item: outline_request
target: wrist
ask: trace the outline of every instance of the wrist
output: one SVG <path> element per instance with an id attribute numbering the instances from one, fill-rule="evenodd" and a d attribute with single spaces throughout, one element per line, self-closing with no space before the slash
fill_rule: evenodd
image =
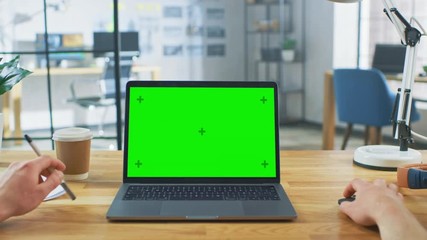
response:
<path id="1" fill-rule="evenodd" d="M 420 238 L 423 239 L 426 235 L 426 231 L 422 225 L 418 221 L 414 215 L 406 208 L 402 201 L 397 201 L 393 199 L 387 199 L 389 200 L 384 200 L 384 204 L 380 207 L 378 213 L 375 217 L 376 222 L 380 231 L 381 237 L 383 239 L 420 239 L 419 235 L 420 236 L 424 236 Z M 407 237 L 412 236 L 414 237 Z"/>
<path id="2" fill-rule="evenodd" d="M 5 204 L 6 200 L 5 202 L 4 198 L 0 198 L 0 222 L 2 222 L 10 217 L 11 217 L 10 211 L 10 207 Z M 5 195 L 2 195 L 0 192 L 0 196 L 3 196 Z"/>
<path id="3" fill-rule="evenodd" d="M 2 222 L 9 218 L 7 214 L 4 210 L 5 209 L 0 209 L 0 222 Z"/>
<path id="4" fill-rule="evenodd" d="M 397 202 L 393 201 L 389 199 L 382 199 L 380 202 L 379 206 L 377 206 L 375 213 L 373 217 L 375 221 L 379 226 L 388 222 L 392 221 L 393 219 L 397 219 L 402 218 L 403 213 L 407 211 L 403 205 L 403 203 L 401 204 Z"/>

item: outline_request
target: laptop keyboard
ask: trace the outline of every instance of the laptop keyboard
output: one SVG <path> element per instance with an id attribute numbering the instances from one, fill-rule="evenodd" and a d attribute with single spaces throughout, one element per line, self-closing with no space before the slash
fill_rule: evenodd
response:
<path id="1" fill-rule="evenodd" d="M 281 200 L 274 186 L 257 186 L 235 185 L 212 185 L 208 186 L 194 185 L 130 185 L 128 188 L 123 200 Z"/>

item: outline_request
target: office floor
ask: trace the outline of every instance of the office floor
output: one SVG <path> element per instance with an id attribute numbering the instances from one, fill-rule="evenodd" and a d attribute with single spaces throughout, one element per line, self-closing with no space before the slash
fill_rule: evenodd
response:
<path id="1" fill-rule="evenodd" d="M 303 122 L 301 123 L 294 123 L 285 125 L 280 128 L 280 148 L 284 150 L 320 150 L 322 143 L 322 126 L 319 124 L 307 123 Z M 105 150 L 108 149 L 117 149 L 115 139 L 94 139 L 92 142 L 92 148 Z M 52 142 L 49 140 L 37 140 L 37 136 L 42 136 L 47 134 L 42 131 L 35 131 L 33 132 L 25 132 L 31 135 L 41 150 L 48 150 L 52 149 Z M 350 138 L 347 149 L 355 149 L 358 147 L 363 145 L 363 136 L 361 132 L 355 131 Z M 2 149 L 26 149 L 30 150 L 30 147 L 24 142 L 17 144 L 13 141 L 7 140 L 9 141 L 3 141 Z M 335 149 L 340 149 L 343 138 L 343 130 L 337 128 L 335 140 Z M 384 138 L 382 143 L 396 145 L 397 143 L 392 139 Z M 114 135 L 115 131 L 113 128 L 107 126 L 105 129 L 106 135 L 110 134 Z M 418 149 L 427 149 L 427 145 L 418 143 L 417 145 L 410 147 Z M 92 130 L 96 133 L 96 129 Z"/>

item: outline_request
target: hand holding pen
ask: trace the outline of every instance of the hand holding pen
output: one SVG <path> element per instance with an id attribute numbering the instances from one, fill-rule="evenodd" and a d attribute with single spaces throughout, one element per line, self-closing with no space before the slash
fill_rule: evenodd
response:
<path id="1" fill-rule="evenodd" d="M 60 184 L 65 166 L 60 160 L 45 155 L 31 160 L 19 161 L 11 163 L 8 168 L 4 170 L 0 176 L 0 201 L 1 205 L 0 218 L 0 222 L 5 220 L 11 217 L 25 214 L 33 210 L 42 203 L 46 196 Z M 52 174 L 47 171 L 49 167 L 55 169 Z M 41 175 L 48 176 L 44 182 L 41 178 Z"/>
<path id="2" fill-rule="evenodd" d="M 25 138 L 33 150 L 36 154 L 36 155 L 40 157 L 41 155 L 41 153 L 37 146 L 34 143 L 31 138 L 27 135 L 25 135 Z M 68 186 L 64 180 L 62 180 L 61 185 L 72 201 L 76 199 L 76 197 L 69 187 Z M 56 170 L 50 167 L 46 169 L 51 173 Z"/>

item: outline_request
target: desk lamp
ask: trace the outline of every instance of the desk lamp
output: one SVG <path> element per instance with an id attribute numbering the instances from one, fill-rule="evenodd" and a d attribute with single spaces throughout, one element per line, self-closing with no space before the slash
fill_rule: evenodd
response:
<path id="1" fill-rule="evenodd" d="M 391 0 L 383 0 L 384 6 L 384 12 L 393 24 L 398 32 L 401 39 L 402 44 L 406 46 L 406 51 L 403 76 L 401 86 L 398 90 L 391 119 L 393 126 L 393 134 L 394 138 L 399 140 L 399 146 L 375 145 L 369 145 L 360 147 L 355 150 L 354 157 L 354 164 L 368 168 L 380 170 L 395 171 L 398 166 L 406 164 L 418 163 L 422 162 L 421 156 L 420 152 L 407 147 L 409 144 L 414 142 L 411 133 L 410 124 L 411 106 L 412 98 L 411 91 L 414 81 L 414 73 L 415 59 L 418 45 L 422 36 L 426 35 L 425 31 L 416 19 L 412 18 L 410 23 L 404 18 L 396 8 Z M 357 2 L 360 0 L 328 0 L 332 2 L 349 3 Z M 421 29 L 423 33 L 414 27 L 412 23 L 416 23 Z"/>

